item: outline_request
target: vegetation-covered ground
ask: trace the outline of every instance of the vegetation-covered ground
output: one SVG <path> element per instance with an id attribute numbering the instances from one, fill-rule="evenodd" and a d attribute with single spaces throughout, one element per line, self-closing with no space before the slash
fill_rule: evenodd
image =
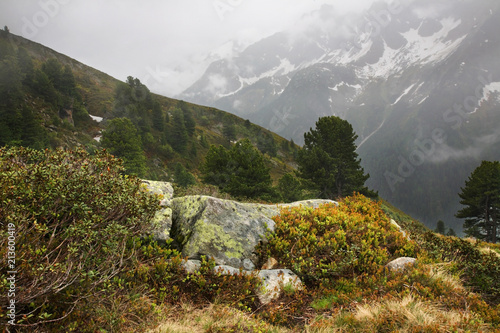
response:
<path id="1" fill-rule="evenodd" d="M 0 302 L 5 305 L 15 298 L 17 331 L 32 332 L 235 332 L 500 332 L 500 246 L 483 242 L 436 235 L 408 217 L 398 220 L 409 235 L 408 240 L 392 225 L 384 209 L 389 211 L 388 206 L 357 195 L 345 198 L 338 206 L 323 205 L 317 209 L 299 208 L 284 211 L 275 219 L 276 231 L 269 235 L 269 242 L 258 249 L 262 262 L 272 255 L 282 267 L 286 267 L 298 274 L 305 286 L 302 291 L 286 286 L 280 298 L 265 306 L 259 304 L 255 290 L 260 286 L 256 276 L 224 276 L 212 271 L 213 261 L 205 259 L 199 272 L 190 275 L 182 268 L 180 255 L 168 245 L 160 246 L 145 236 L 151 227 L 150 221 L 161 199 L 146 192 L 137 178 L 124 175 L 120 161 L 106 153 L 89 154 L 83 151 L 39 151 L 23 148 L 1 148 L 0 153 L 0 219 L 3 223 L 0 244 L 1 263 L 6 263 L 9 255 L 9 236 L 15 235 L 15 264 L 16 273 L 15 296 L 9 295 L 12 288 L 6 266 L 2 266 L 0 281 Z M 417 257 L 416 265 L 399 272 L 391 272 L 384 266 L 391 260 L 401 256 Z M 0 313 L 3 326 L 11 319 L 4 305 Z M 390 212 L 393 217 L 402 213 Z"/>

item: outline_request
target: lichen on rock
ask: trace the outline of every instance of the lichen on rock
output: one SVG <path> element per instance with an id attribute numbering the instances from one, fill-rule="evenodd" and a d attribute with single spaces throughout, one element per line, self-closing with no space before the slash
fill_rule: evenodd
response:
<path id="1" fill-rule="evenodd" d="M 280 214 L 281 207 L 302 205 L 316 207 L 320 204 L 333 201 L 323 200 L 311 200 L 289 204 L 271 205 L 238 202 L 205 196 L 188 196 L 172 199 L 173 212 L 171 236 L 182 254 L 187 257 L 197 259 L 203 256 L 212 257 L 218 265 L 229 265 L 233 267 L 249 270 L 255 269 L 257 258 L 254 252 L 257 245 L 261 242 L 267 241 L 266 236 L 267 232 L 274 230 L 275 224 L 272 217 Z"/>

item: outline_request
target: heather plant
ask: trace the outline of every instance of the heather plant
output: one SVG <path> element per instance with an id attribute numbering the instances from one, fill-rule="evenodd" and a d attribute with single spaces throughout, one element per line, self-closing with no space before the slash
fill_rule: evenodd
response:
<path id="1" fill-rule="evenodd" d="M 330 204 L 321 206 L 316 209 L 304 207 L 296 207 L 283 209 L 280 215 L 274 218 L 276 225 L 274 233 L 269 235 L 269 242 L 258 250 L 262 258 L 271 257 L 276 258 L 281 266 L 292 269 L 308 286 L 327 286 L 342 278 L 353 278 L 360 275 L 374 273 L 391 259 L 401 256 L 411 256 L 416 254 L 415 244 L 404 238 L 402 234 L 394 228 L 378 204 L 361 195 L 344 198 L 338 205 Z"/>

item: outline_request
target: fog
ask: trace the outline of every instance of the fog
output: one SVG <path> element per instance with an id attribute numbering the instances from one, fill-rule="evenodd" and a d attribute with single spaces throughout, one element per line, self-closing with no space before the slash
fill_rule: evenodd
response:
<path id="1" fill-rule="evenodd" d="M 226 55 L 236 50 L 241 49 L 262 38 L 292 27 L 309 13 L 326 4 L 333 5 L 336 16 L 365 9 L 374 1 L 364 0 L 303 0 L 299 1 L 281 0 L 150 0 L 143 1 L 127 0 L 1 0 L 0 5 L 0 26 L 7 26 L 11 32 L 42 44 L 122 80 L 130 75 L 138 78 L 149 86 L 152 91 L 169 96 L 179 93 L 190 85 L 202 74 L 209 62 L 222 54 Z M 295 32 L 302 27 L 297 24 Z"/>

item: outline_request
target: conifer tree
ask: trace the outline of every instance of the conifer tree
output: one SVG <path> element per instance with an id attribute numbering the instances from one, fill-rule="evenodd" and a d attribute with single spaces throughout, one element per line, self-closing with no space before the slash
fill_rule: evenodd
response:
<path id="1" fill-rule="evenodd" d="M 223 191 L 235 196 L 239 196 L 252 198 L 261 197 L 269 197 L 272 193 L 272 183 L 268 168 L 265 164 L 263 156 L 251 143 L 248 139 L 238 141 L 229 151 L 221 146 L 212 146 L 207 154 L 202 170 L 205 182 L 211 184 L 218 186 Z"/>
<path id="2" fill-rule="evenodd" d="M 196 124 L 196 123 L 189 108 L 188 107 L 187 103 L 183 101 L 179 101 L 179 106 L 182 111 L 183 119 L 184 119 L 184 123 L 188 136 L 193 136 L 195 132 Z"/>
<path id="3" fill-rule="evenodd" d="M 188 186 L 196 184 L 196 180 L 194 176 L 180 163 L 175 164 L 174 175 L 174 182 L 180 186 L 183 187 L 188 187 Z"/>
<path id="4" fill-rule="evenodd" d="M 152 112 L 152 116 L 153 128 L 161 132 L 163 132 L 165 127 L 165 121 L 161 107 L 160 103 L 154 100 Z"/>
<path id="5" fill-rule="evenodd" d="M 145 175 L 146 171 L 146 159 L 142 147 L 141 137 L 140 137 L 136 128 L 128 118 L 116 118 L 109 121 L 107 128 L 102 135 L 101 143 L 103 147 L 108 149 L 111 154 L 122 159 L 127 174 L 133 174 L 141 177 Z"/>
<path id="6" fill-rule="evenodd" d="M 365 175 L 356 151 L 355 141 L 357 138 L 350 123 L 334 116 L 320 118 L 316 123 L 316 128 L 304 134 L 305 143 L 303 149 L 298 154 L 299 174 L 301 178 L 308 180 L 311 188 L 316 189 L 321 197 L 331 199 L 338 199 L 350 195 L 356 192 L 371 196 L 376 195 L 364 186 L 365 181 L 369 178 L 369 175 Z"/>
<path id="7" fill-rule="evenodd" d="M 459 197 L 463 200 L 459 201 L 462 205 L 466 206 L 457 213 L 456 217 L 465 219 L 464 228 L 466 234 L 491 243 L 496 243 L 500 232 L 500 162 L 496 161 L 492 162 L 488 161 L 483 161 L 480 166 L 475 169 L 465 183 L 465 187 L 460 190 Z"/>
<path id="8" fill-rule="evenodd" d="M 174 150 L 180 153 L 184 153 L 186 150 L 189 138 L 188 133 L 186 128 L 182 111 L 176 108 L 173 112 L 173 120 L 171 126 L 171 130 L 169 134 L 169 142 Z"/>

